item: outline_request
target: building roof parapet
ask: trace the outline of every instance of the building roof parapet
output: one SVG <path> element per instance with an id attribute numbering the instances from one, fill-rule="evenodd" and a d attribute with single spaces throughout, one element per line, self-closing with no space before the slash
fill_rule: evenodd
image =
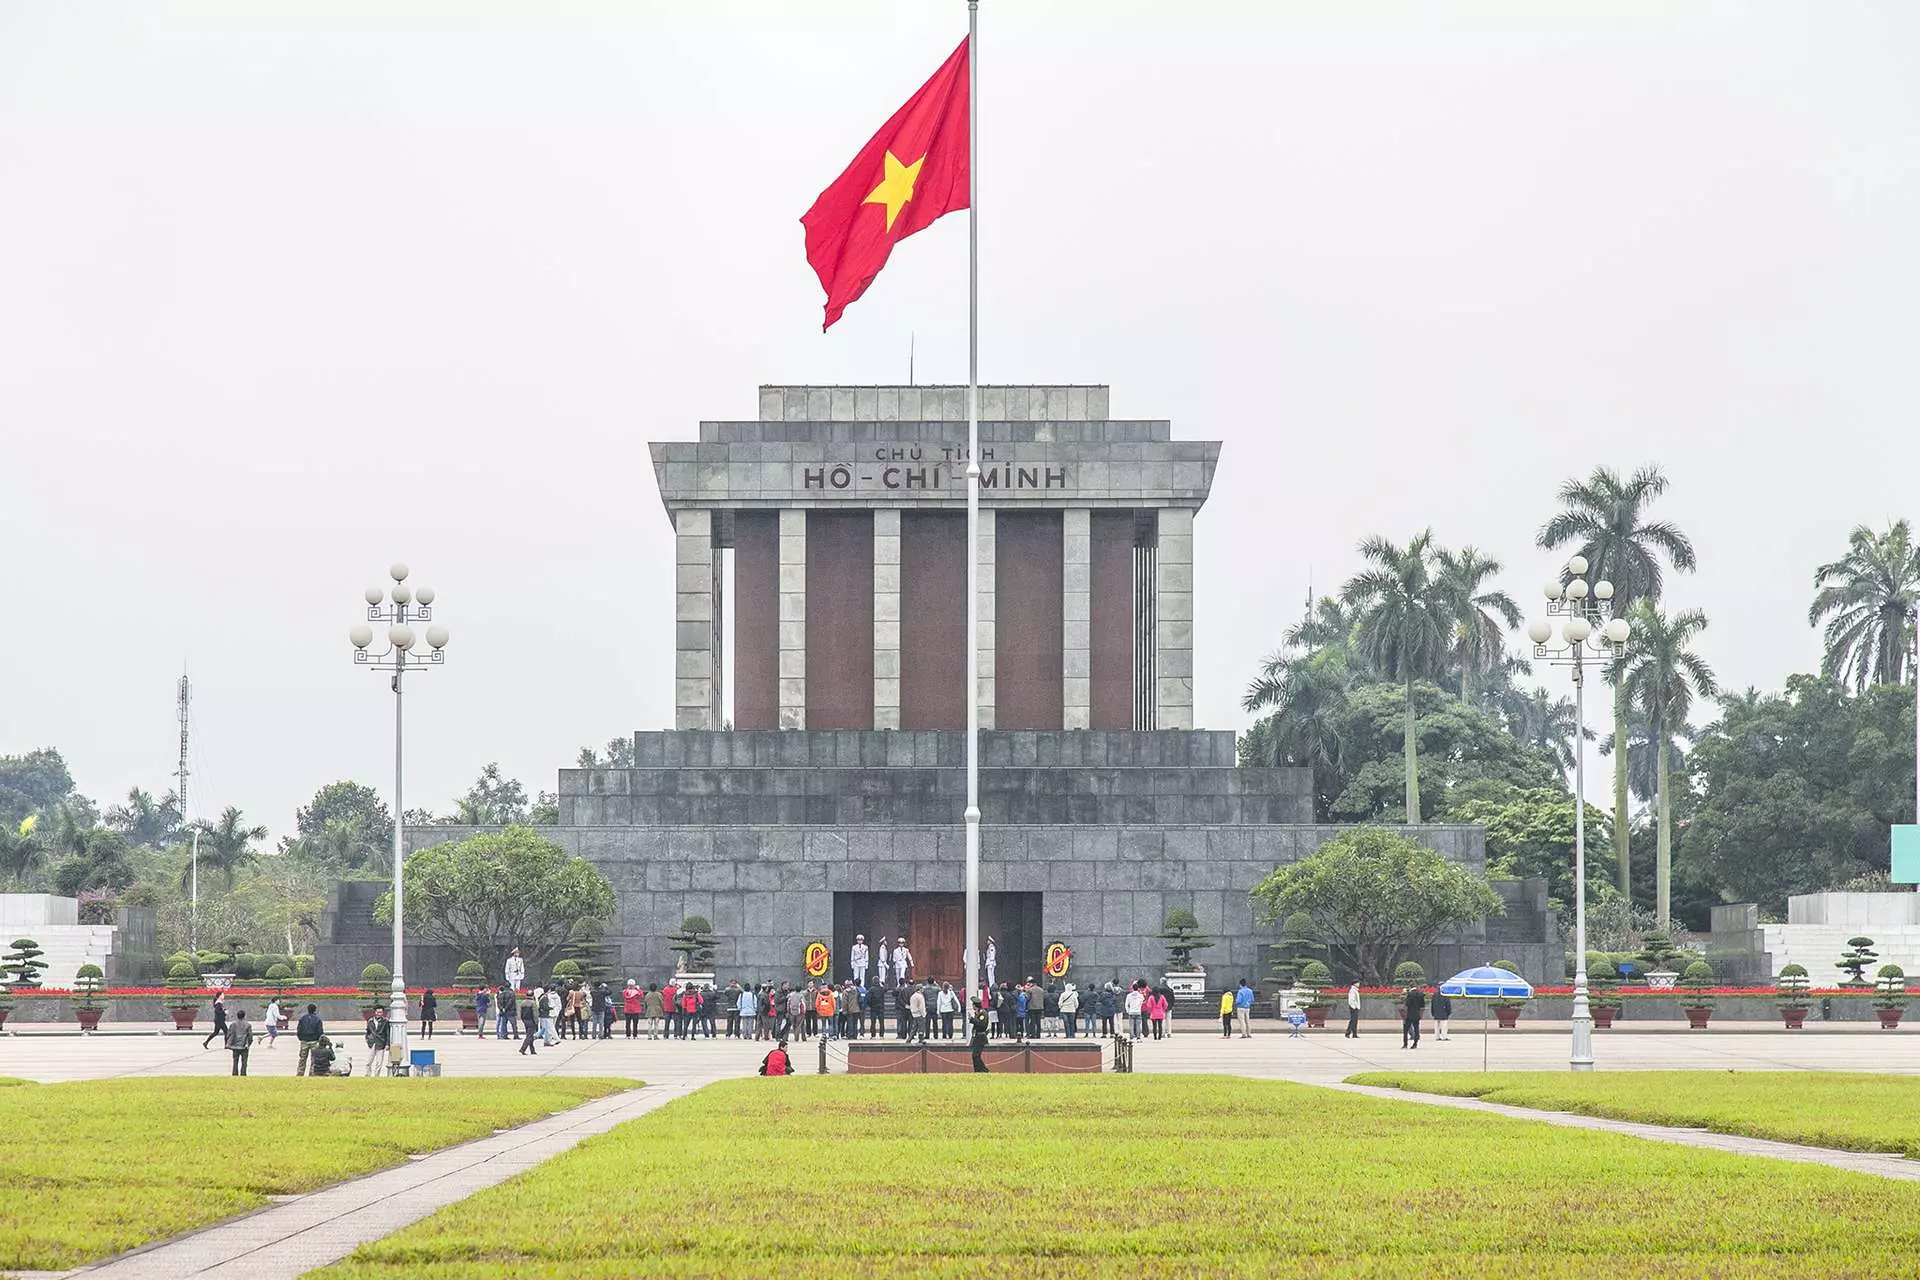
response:
<path id="1" fill-rule="evenodd" d="M 815 386 L 762 385 L 759 389 L 759 420 L 768 422 L 787 421 L 966 420 L 966 385 L 895 385 Z M 1102 421 L 1108 416 L 1109 388 L 1106 384 L 991 385 L 981 385 L 979 415 L 984 419 L 1083 421 Z"/>

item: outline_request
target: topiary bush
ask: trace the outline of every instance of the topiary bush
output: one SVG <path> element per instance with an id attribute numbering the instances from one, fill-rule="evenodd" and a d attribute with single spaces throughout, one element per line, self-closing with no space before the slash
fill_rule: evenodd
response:
<path id="1" fill-rule="evenodd" d="M 104 971 L 100 966 L 89 963 L 80 966 L 76 971 L 73 988 L 75 999 L 75 1009 L 96 1010 L 103 1007 L 98 995 L 104 987 Z"/>
<path id="2" fill-rule="evenodd" d="M 310 955 L 296 955 L 292 957 L 295 976 L 299 978 L 310 979 L 314 977 L 314 957 Z"/>
<path id="3" fill-rule="evenodd" d="M 461 992 L 456 1007 L 463 1009 L 475 1008 L 474 992 L 486 985 L 485 967 L 479 962 L 472 959 L 459 963 L 453 985 Z"/>
<path id="4" fill-rule="evenodd" d="M 274 964 L 267 969 L 265 975 L 265 983 L 269 988 L 277 993 L 283 993 L 290 984 L 293 975 L 290 967 L 285 964 Z"/>
<path id="5" fill-rule="evenodd" d="M 1782 967 L 1776 979 L 1776 1000 L 1780 1007 L 1806 1009 L 1811 1001 L 1811 985 L 1809 973 L 1805 966 L 1795 963 L 1790 963 Z"/>
<path id="6" fill-rule="evenodd" d="M 667 937 L 669 949 L 679 953 L 685 958 L 684 971 L 700 973 L 711 972 L 718 942 L 710 922 L 704 917 L 691 916 L 684 918 L 679 930 Z"/>
<path id="7" fill-rule="evenodd" d="M 1403 988 L 1420 987 L 1426 985 L 1426 976 L 1423 966 L 1413 961 L 1405 961 L 1396 966 L 1393 976 L 1393 985 Z"/>
<path id="8" fill-rule="evenodd" d="M 1858 936 L 1847 939 L 1847 949 L 1835 964 L 1848 976 L 1841 985 L 1853 987 L 1865 987 L 1869 984 L 1863 972 L 1877 958 L 1872 938 L 1863 936 Z"/>
<path id="9" fill-rule="evenodd" d="M 1623 1004 L 1619 994 L 1620 980 L 1618 969 L 1603 953 L 1589 952 L 1587 965 L 1589 988 L 1589 1008 L 1619 1009 Z"/>
<path id="10" fill-rule="evenodd" d="M 174 960 L 169 966 L 164 984 L 170 991 L 164 1002 L 169 1009 L 198 1009 L 201 1003 L 198 991 L 200 979 L 195 967 L 183 957 Z"/>
<path id="11" fill-rule="evenodd" d="M 361 991 L 370 1004 L 383 1002 L 390 993 L 392 977 L 391 971 L 383 964 L 371 963 L 363 969 L 361 977 Z"/>
<path id="12" fill-rule="evenodd" d="M 1873 1004 L 1876 1009 L 1905 1009 L 1907 1002 L 1907 991 L 1903 967 L 1895 963 L 1888 963 L 1878 968 L 1875 984 L 1875 997 Z"/>
<path id="13" fill-rule="evenodd" d="M 0 960 L 0 972 L 5 974 L 6 985 L 13 990 L 33 990 L 41 987 L 40 976 L 48 966 L 40 957 L 46 954 L 34 939 L 21 938 L 13 941 L 11 948 Z"/>
<path id="14" fill-rule="evenodd" d="M 1716 981 L 1713 969 L 1704 961 L 1694 961 L 1686 969 L 1677 985 L 1684 990 L 1682 1002 L 1684 1007 L 1695 1008 L 1714 1008 L 1714 1001 L 1705 994 L 1706 990 L 1714 986 Z"/>
<path id="15" fill-rule="evenodd" d="M 1215 942 L 1201 933 L 1197 918 L 1188 908 L 1174 908 L 1165 915 L 1162 929 L 1157 936 L 1165 943 L 1169 958 L 1168 967 L 1172 972 L 1190 972 L 1198 967 L 1192 955 L 1195 951 L 1213 947 Z"/>
<path id="16" fill-rule="evenodd" d="M 1520 977 L 1520 972 L 1515 963 L 1509 960 L 1496 960 L 1490 966 Z M 1524 998 L 1519 999 L 1505 997 L 1492 1001 L 1495 1008 L 1507 1007 L 1508 1008 L 1519 1007 L 1524 1004 Z"/>
<path id="17" fill-rule="evenodd" d="M 1324 994 L 1334 981 L 1329 966 L 1318 960 L 1309 960 L 1300 966 L 1298 977 L 1298 986 L 1309 994 L 1307 1003 L 1317 1005 L 1331 1004 Z"/>
<path id="18" fill-rule="evenodd" d="M 553 966 L 552 976 L 557 981 L 579 982 L 584 976 L 584 970 L 580 962 L 570 959 L 562 959 Z"/>

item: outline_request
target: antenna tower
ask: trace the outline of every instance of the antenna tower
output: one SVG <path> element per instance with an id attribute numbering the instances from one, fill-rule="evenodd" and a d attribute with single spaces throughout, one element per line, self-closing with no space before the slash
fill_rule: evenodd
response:
<path id="1" fill-rule="evenodd" d="M 183 672 L 177 683 L 177 712 L 179 727 L 179 755 L 178 768 L 174 776 L 178 779 L 177 792 L 181 817 L 184 822 L 187 812 L 189 768 L 188 762 L 191 685 L 188 676 Z"/>

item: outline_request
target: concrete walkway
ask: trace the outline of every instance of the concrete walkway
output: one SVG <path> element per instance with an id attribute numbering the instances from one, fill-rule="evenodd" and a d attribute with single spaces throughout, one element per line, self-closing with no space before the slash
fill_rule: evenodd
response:
<path id="1" fill-rule="evenodd" d="M 401 1166 L 296 1197 L 246 1215 L 72 1272 L 39 1274 L 124 1280 L 172 1280 L 202 1276 L 210 1280 L 289 1280 L 341 1258 L 361 1244 L 387 1236 L 440 1209 L 570 1149 L 582 1139 L 646 1113 L 706 1082 L 655 1084 L 583 1104 L 551 1117 L 453 1148 L 415 1158 Z"/>

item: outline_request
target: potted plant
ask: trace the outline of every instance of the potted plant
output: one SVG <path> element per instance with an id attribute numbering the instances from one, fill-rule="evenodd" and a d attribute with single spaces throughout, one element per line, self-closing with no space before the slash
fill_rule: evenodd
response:
<path id="1" fill-rule="evenodd" d="M 1610 1028 L 1623 1002 L 1619 994 L 1620 980 L 1618 969 L 1602 952 L 1588 952 L 1587 967 L 1589 990 L 1589 1007 L 1596 1030 Z"/>
<path id="2" fill-rule="evenodd" d="M 267 968 L 263 984 L 278 1000 L 285 1001 L 287 990 L 292 982 L 292 971 L 289 965 L 276 963 Z"/>
<path id="3" fill-rule="evenodd" d="M 1214 946 L 1214 941 L 1201 933 L 1196 916 L 1188 908 L 1173 908 L 1164 918 L 1162 929 L 1157 936 L 1165 943 L 1169 959 L 1164 977 L 1169 989 L 1177 994 L 1198 995 L 1204 993 L 1206 977 L 1205 968 L 1194 959 L 1194 952 Z"/>
<path id="4" fill-rule="evenodd" d="M 1304 996 L 1304 1006 L 1308 1028 L 1324 1028 L 1328 1009 L 1333 1002 L 1324 994 L 1333 982 L 1331 971 L 1326 964 L 1318 960 L 1309 960 L 1300 966 L 1297 986 Z"/>
<path id="5" fill-rule="evenodd" d="M 1904 971 L 1899 964 L 1889 963 L 1878 968 L 1875 986 L 1876 995 L 1873 1004 L 1883 1030 L 1896 1028 L 1907 1004 Z"/>
<path id="6" fill-rule="evenodd" d="M 363 1019 L 370 1019 L 379 1011 L 388 1007 L 392 977 L 391 971 L 385 966 L 378 963 L 371 963 L 363 968 L 360 987 L 362 999 L 360 1012 Z"/>
<path id="7" fill-rule="evenodd" d="M 1805 967 L 1796 963 L 1790 963 L 1782 967 L 1776 979 L 1776 1003 L 1787 1029 L 1802 1029 L 1811 1001 L 1809 973 Z"/>
<path id="8" fill-rule="evenodd" d="M 1501 998 L 1492 1002 L 1497 1025 L 1505 1029 L 1515 1029 L 1524 999 Z M 1493 967 L 1519 976 L 1519 970 L 1513 962 L 1505 960 L 1493 961 Z"/>
<path id="9" fill-rule="evenodd" d="M 474 997 L 477 990 L 485 985 L 486 979 L 484 966 L 474 959 L 459 963 L 453 985 L 460 993 L 457 1003 L 462 1032 L 477 1032 L 479 1028 L 478 1016 Z"/>
<path id="10" fill-rule="evenodd" d="M 9 951 L 0 961 L 0 972 L 7 974 L 6 983 L 13 991 L 30 991 L 40 988 L 40 975 L 48 966 L 40 957 L 46 954 L 31 937 L 14 940 Z"/>
<path id="11" fill-rule="evenodd" d="M 169 992 L 165 1000 L 176 1030 L 192 1031 L 201 1002 L 198 991 L 200 984 L 199 976 L 193 965 L 182 956 L 175 958 L 168 968 L 165 984 Z"/>
<path id="12" fill-rule="evenodd" d="M 1871 985 L 1864 975 L 1864 971 L 1877 957 L 1872 939 L 1863 935 L 1847 939 L 1847 948 L 1835 965 L 1849 976 L 1840 984 L 1845 987 L 1864 988 Z"/>
<path id="13" fill-rule="evenodd" d="M 704 917 L 691 916 L 684 918 L 679 930 L 667 936 L 668 947 L 679 955 L 675 967 L 676 975 L 683 980 L 711 985 L 713 978 L 714 957 L 718 942 L 710 922 Z"/>
<path id="14" fill-rule="evenodd" d="M 1643 935 L 1641 952 L 1636 957 L 1650 987 L 1658 989 L 1672 988 L 1681 974 L 1673 968 L 1686 955 L 1674 943 L 1670 933 L 1663 930 L 1652 930 Z"/>
<path id="15" fill-rule="evenodd" d="M 91 1032 L 97 1029 L 105 1006 L 98 997 L 104 986 L 104 972 L 98 964 L 86 963 L 77 969 L 74 981 L 74 1011 L 82 1032 Z"/>
<path id="16" fill-rule="evenodd" d="M 1681 1003 L 1688 1020 L 1690 1029 L 1706 1029 L 1715 1003 L 1707 993 L 1715 984 L 1715 976 L 1710 966 L 1704 961 L 1695 961 L 1687 967 L 1677 986 L 1681 989 Z"/>

